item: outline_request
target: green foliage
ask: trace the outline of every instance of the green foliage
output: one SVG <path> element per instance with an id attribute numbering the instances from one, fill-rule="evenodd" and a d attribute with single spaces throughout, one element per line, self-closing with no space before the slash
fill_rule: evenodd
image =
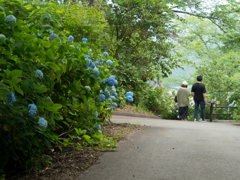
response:
<path id="1" fill-rule="evenodd" d="M 53 143 L 61 149 L 66 146 L 71 145 L 80 150 L 84 146 L 94 145 L 95 148 L 117 148 L 115 141 L 107 142 L 103 135 L 98 133 L 94 130 L 96 121 L 100 125 L 105 118 L 111 116 L 111 102 L 107 101 L 99 102 L 100 91 L 104 91 L 105 88 L 110 89 L 100 79 L 107 79 L 111 74 L 106 64 L 97 67 L 100 73 L 98 77 L 94 76 L 92 68 L 87 68 L 88 62 L 84 56 L 88 55 L 95 61 L 102 57 L 105 63 L 106 59 L 100 50 L 88 51 L 92 48 L 90 43 L 76 42 L 69 42 L 65 33 L 59 33 L 57 38 L 49 40 L 50 33 L 57 33 L 58 23 L 57 8 L 52 15 L 50 9 L 57 6 L 53 4 L 46 4 L 46 8 L 32 8 L 32 6 L 23 6 L 23 2 L 17 1 L 11 2 L 2 0 L 0 5 L 3 7 L 4 11 L 0 13 L 0 23 L 1 33 L 6 36 L 6 40 L 0 37 L 0 101 L 0 129 L 1 147 L 0 167 L 6 169 L 17 166 L 25 162 L 28 165 L 38 166 L 42 161 L 49 161 L 47 156 L 43 154 L 46 148 L 50 148 Z M 15 16 L 17 19 L 16 23 L 5 22 L 6 16 L 11 14 L 10 10 L 12 6 L 17 7 L 19 11 Z M 30 116 L 29 104 L 35 104 L 37 108 L 36 114 Z M 46 119 L 48 127 L 44 128 L 40 127 L 39 121 L 40 117 Z M 10 99 L 9 96 L 12 92 L 15 97 L 16 101 Z M 101 118 L 92 116 L 97 112 L 101 114 Z M 17 16 L 21 12 L 26 12 L 21 16 Z M 40 75 L 35 72 L 41 71 Z M 85 87 L 90 86 L 90 90 Z M 45 17 L 48 12 L 49 16 Z"/>
<path id="2" fill-rule="evenodd" d="M 175 67 L 179 67 L 177 58 L 172 57 L 171 51 L 173 47 L 172 43 L 165 40 L 174 32 L 174 27 L 169 25 L 168 22 L 173 18 L 171 10 L 169 10 L 166 4 L 155 0 L 141 1 L 136 0 L 126 1 L 118 0 L 114 2 L 119 5 L 115 6 L 110 4 L 106 6 L 105 15 L 110 27 L 107 30 L 109 36 L 106 37 L 106 47 L 111 48 L 111 53 L 118 61 L 119 67 L 113 73 L 118 76 L 119 85 L 123 87 L 128 91 L 134 92 L 134 103 L 139 104 L 141 95 L 144 90 L 146 81 L 155 77 L 159 77 L 166 76 L 171 73 L 171 69 Z"/>

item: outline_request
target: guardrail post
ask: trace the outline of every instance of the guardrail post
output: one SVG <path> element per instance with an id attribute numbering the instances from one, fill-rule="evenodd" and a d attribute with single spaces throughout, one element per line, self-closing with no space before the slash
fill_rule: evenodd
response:
<path id="1" fill-rule="evenodd" d="M 212 122 L 213 116 L 213 103 L 211 103 L 210 110 L 210 122 Z"/>

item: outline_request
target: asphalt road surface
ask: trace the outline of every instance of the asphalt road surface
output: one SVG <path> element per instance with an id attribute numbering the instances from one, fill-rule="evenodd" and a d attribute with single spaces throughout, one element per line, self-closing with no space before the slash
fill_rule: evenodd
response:
<path id="1" fill-rule="evenodd" d="M 77 178 L 77 180 L 161 180 L 240 180 L 240 127 L 235 124 L 225 123 L 194 122 L 190 121 L 185 121 L 163 120 L 143 118 L 129 117 L 114 116 L 112 121 L 118 123 L 130 122 L 136 124 L 146 125 L 138 131 L 128 136 L 128 140 L 119 143 L 119 149 L 115 150 L 111 152 L 107 152 L 99 159 L 98 163 L 90 168 Z"/>

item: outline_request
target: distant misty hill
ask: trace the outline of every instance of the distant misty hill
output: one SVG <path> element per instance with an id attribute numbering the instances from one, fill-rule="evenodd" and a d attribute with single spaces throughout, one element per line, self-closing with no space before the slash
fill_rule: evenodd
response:
<path id="1" fill-rule="evenodd" d="M 169 77 L 165 79 L 165 84 L 170 87 L 178 87 L 181 82 L 181 81 L 185 80 L 187 81 L 191 79 L 192 79 L 192 75 L 196 70 L 193 66 L 193 64 L 184 64 L 183 63 L 182 68 L 173 69 L 172 73 Z M 189 53 L 189 55 L 184 55 L 186 56 L 182 57 L 195 64 L 197 64 L 202 60 L 196 57 L 198 56 L 194 53 Z"/>

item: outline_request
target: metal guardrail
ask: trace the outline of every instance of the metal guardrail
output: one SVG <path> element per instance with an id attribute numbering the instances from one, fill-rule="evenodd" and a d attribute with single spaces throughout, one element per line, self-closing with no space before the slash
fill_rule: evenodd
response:
<path id="1" fill-rule="evenodd" d="M 218 107 L 220 106 L 216 107 L 215 107 L 212 105 L 217 104 L 217 101 L 209 101 L 211 102 L 207 102 L 206 105 L 209 106 L 210 106 L 210 121 L 211 123 L 213 119 L 213 115 L 233 115 L 233 113 L 213 113 L 213 109 L 216 108 L 237 108 L 239 107 L 226 106 Z"/>

